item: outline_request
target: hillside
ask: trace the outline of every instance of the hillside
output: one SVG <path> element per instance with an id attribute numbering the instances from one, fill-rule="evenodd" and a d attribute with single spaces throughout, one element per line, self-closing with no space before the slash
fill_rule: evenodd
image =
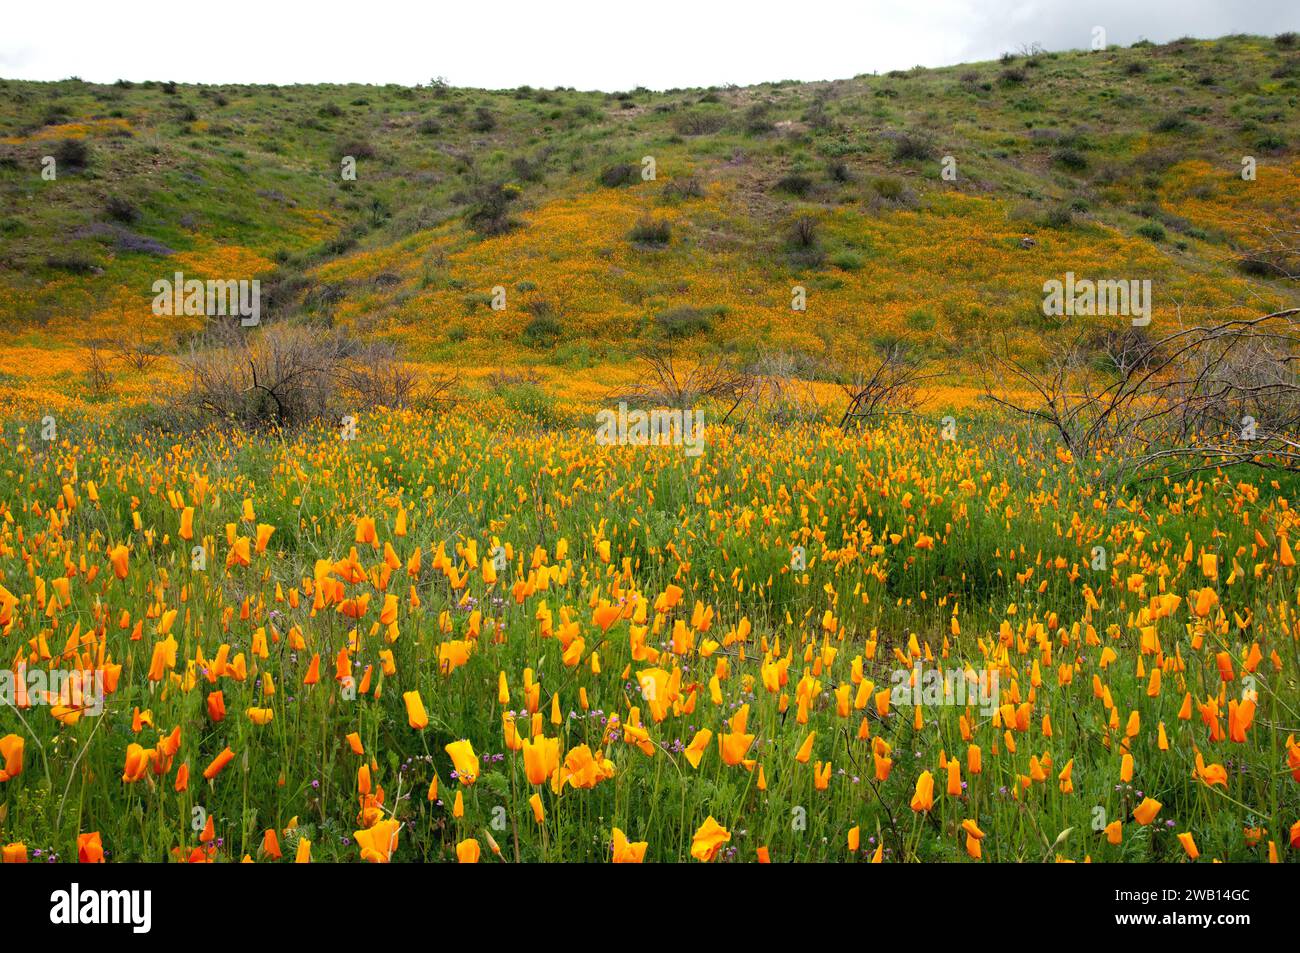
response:
<path id="1" fill-rule="evenodd" d="M 0 82 L 0 320 L 8 330 L 0 370 L 0 401 L 60 407 L 156 400 L 171 365 L 112 361 L 111 386 L 86 388 L 87 344 L 100 341 L 174 354 L 204 320 L 154 316 L 152 283 L 181 271 L 186 277 L 263 280 L 265 318 L 326 322 L 368 338 L 397 338 L 412 359 L 480 374 L 489 368 L 527 365 L 561 391 L 628 377 L 631 353 L 667 337 L 693 353 L 721 350 L 747 361 L 780 351 L 811 368 L 902 337 L 922 348 L 961 399 L 982 333 L 1008 334 L 1030 355 L 1061 328 L 1042 314 L 1043 282 L 1065 275 L 1151 280 L 1155 325 L 1203 314 L 1242 316 L 1293 303 L 1300 164 L 1300 48 L 1286 35 L 1182 41 L 1092 53 L 1028 51 L 993 62 L 817 83 L 609 94 L 566 90 L 314 86 L 286 87 Z M 1242 181 L 1242 156 L 1256 158 L 1256 180 Z M 56 181 L 40 177 L 45 155 L 59 163 Z M 807 311 L 791 309 L 794 287 L 806 288 Z M 342 157 L 355 158 L 356 181 L 342 178 Z M 504 288 L 504 309 L 493 309 L 493 288 Z M 644 157 L 654 157 L 654 179 L 643 178 Z"/>

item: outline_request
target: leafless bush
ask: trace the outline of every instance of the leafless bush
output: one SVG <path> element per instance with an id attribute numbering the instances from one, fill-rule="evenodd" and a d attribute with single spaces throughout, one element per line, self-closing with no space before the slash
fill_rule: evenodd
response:
<path id="1" fill-rule="evenodd" d="M 810 216 L 800 216 L 790 225 L 789 238 L 792 245 L 801 249 L 807 249 L 814 248 L 819 242 L 818 230 L 819 226 L 817 220 Z"/>
<path id="2" fill-rule="evenodd" d="M 274 426 L 288 428 L 358 410 L 445 401 L 449 399 L 456 378 L 437 376 L 429 382 L 402 362 L 395 347 L 386 343 L 360 344 L 338 331 L 278 324 L 249 335 L 220 330 L 193 344 L 181 363 L 191 384 L 183 402 L 205 413 L 248 427 Z"/>
<path id="3" fill-rule="evenodd" d="M 692 175 L 681 178 L 676 178 L 671 180 L 664 185 L 661 192 L 662 199 L 666 202 L 680 202 L 695 198 L 703 197 L 705 190 L 700 180 Z"/>
<path id="4" fill-rule="evenodd" d="M 417 370 L 401 361 L 395 346 L 387 342 L 379 342 L 361 349 L 352 360 L 342 366 L 339 373 L 345 387 L 357 396 L 362 406 L 400 408 L 409 406 L 422 378 Z"/>
<path id="5" fill-rule="evenodd" d="M 1200 458 L 1209 466 L 1245 463 L 1268 469 L 1300 467 L 1300 309 L 1293 309 L 1247 321 L 1235 321 L 1208 328 L 1195 328 L 1174 337 L 1178 359 L 1153 389 L 1168 411 L 1162 415 L 1151 411 L 1139 422 L 1145 429 L 1155 422 L 1155 436 L 1141 464 L 1172 458 Z"/>
<path id="6" fill-rule="evenodd" d="M 747 368 L 755 382 L 748 395 L 749 408 L 744 415 L 747 420 L 751 413 L 758 413 L 761 419 L 780 424 L 811 422 L 822 418 L 825 412 L 823 402 L 819 400 L 811 379 L 822 371 L 821 362 L 804 354 L 780 352 L 768 354 Z"/>
<path id="7" fill-rule="evenodd" d="M 1250 230 L 1255 239 L 1245 247 L 1238 250 L 1236 265 L 1244 274 L 1267 279 L 1300 280 L 1300 227 L 1289 228 L 1264 225 L 1255 227 Z"/>
<path id="8" fill-rule="evenodd" d="M 120 360 L 137 372 L 145 372 L 155 365 L 164 355 L 164 348 L 159 342 L 146 340 L 140 332 L 129 339 L 125 339 L 116 343 L 115 349 Z"/>
<path id="9" fill-rule="evenodd" d="M 459 373 L 448 373 L 432 374 L 426 373 L 421 376 L 420 386 L 412 393 L 412 406 L 428 409 L 432 408 L 443 409 L 456 403 L 459 399 L 457 395 L 460 383 Z"/>
<path id="10" fill-rule="evenodd" d="M 93 339 L 85 343 L 86 351 L 84 366 L 89 387 L 94 396 L 101 396 L 107 392 L 111 384 L 111 375 L 108 367 L 107 344 L 104 340 Z"/>
<path id="11" fill-rule="evenodd" d="M 924 373 L 920 356 L 904 342 L 900 341 L 885 346 L 874 356 L 857 362 L 849 369 L 848 378 L 841 386 L 849 401 L 838 426 L 845 430 L 889 414 L 908 413 L 915 409 L 922 400 L 924 382 L 938 375 Z"/>
<path id="12" fill-rule="evenodd" d="M 1146 326 L 1130 326 L 1120 328 L 1100 328 L 1088 336 L 1088 343 L 1096 350 L 1107 366 L 1125 374 L 1132 369 L 1149 367 L 1160 356 L 1151 335 Z"/>
<path id="13" fill-rule="evenodd" d="M 278 325 L 261 333 L 231 341 L 218 341 L 201 349 L 193 344 L 182 364 L 190 380 L 188 403 L 219 418 L 250 426 L 276 425 L 290 428 L 334 413 L 338 396 L 338 375 L 342 362 L 349 357 L 355 347 L 338 332 L 320 332 Z"/>
<path id="14" fill-rule="evenodd" d="M 1146 359 L 1120 363 L 1101 373 L 1089 359 L 1084 333 L 1057 345 L 1042 367 L 1033 367 L 1014 356 L 1006 341 L 989 350 L 990 362 L 986 365 L 985 398 L 1025 419 L 1042 423 L 1073 455 L 1088 457 L 1103 451 L 1110 453 L 1121 476 L 1176 459 L 1186 463 L 1185 472 L 1241 463 L 1268 469 L 1300 467 L 1300 309 L 1289 309 L 1258 317 L 1185 327 L 1149 343 Z"/>
<path id="15" fill-rule="evenodd" d="M 1120 426 L 1105 427 L 1104 436 L 1097 420 L 1103 409 L 1097 393 L 1099 387 L 1090 371 L 1090 348 L 1086 332 L 1074 337 L 1053 342 L 1041 366 L 1036 366 L 1015 355 L 1015 349 L 1004 337 L 998 344 L 987 347 L 991 362 L 983 364 L 983 398 L 1025 419 L 1043 424 L 1066 449 L 1077 454 L 1124 434 Z M 1135 365 L 1127 365 L 1130 373 Z"/>
<path id="16" fill-rule="evenodd" d="M 675 408 L 686 408 L 711 398 L 728 406 L 720 422 L 725 423 L 752 393 L 757 384 L 755 377 L 724 357 L 700 357 L 694 360 L 681 360 L 670 347 L 645 348 L 639 354 L 641 377 L 631 392 L 620 396 L 630 403 Z"/>

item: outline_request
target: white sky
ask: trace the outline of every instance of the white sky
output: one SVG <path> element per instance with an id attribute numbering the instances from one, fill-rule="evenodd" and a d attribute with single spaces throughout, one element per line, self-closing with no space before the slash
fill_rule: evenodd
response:
<path id="1" fill-rule="evenodd" d="M 917 65 L 936 66 L 991 58 L 1034 41 L 1052 49 L 1088 48 L 1093 26 L 1104 26 L 1109 43 L 1124 46 L 1142 37 L 1158 42 L 1186 35 L 1201 37 L 1300 30 L 1300 0 L 745 0 L 406 0 L 317 0 L 311 3 L 280 0 L 230 0 L 195 5 L 192 0 L 59 0 L 55 3 L 7 0 L 0 29 L 0 78 L 55 80 L 75 75 L 95 82 L 154 79 L 213 83 L 423 83 L 443 75 L 454 85 L 493 88 L 567 86 L 614 91 L 641 85 L 657 89 L 793 79 L 830 79 Z"/>

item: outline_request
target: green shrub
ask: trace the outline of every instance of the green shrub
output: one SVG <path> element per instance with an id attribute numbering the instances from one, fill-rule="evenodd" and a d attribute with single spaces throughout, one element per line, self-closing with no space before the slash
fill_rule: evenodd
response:
<path id="1" fill-rule="evenodd" d="M 504 385 L 498 389 L 508 411 L 516 417 L 548 429 L 558 428 L 565 423 L 565 417 L 558 411 L 555 399 L 538 384 L 529 382 Z"/>
<path id="2" fill-rule="evenodd" d="M 1045 227 L 1059 229 L 1070 227 L 1074 222 L 1074 213 L 1069 205 L 1062 204 L 1053 206 L 1043 212 L 1039 218 L 1039 223 Z"/>
<path id="3" fill-rule="evenodd" d="M 891 177 L 879 177 L 872 180 L 871 187 L 877 198 L 892 205 L 903 207 L 915 207 L 918 203 L 916 195 L 906 184 L 902 179 Z"/>
<path id="4" fill-rule="evenodd" d="M 48 267 L 82 276 L 90 275 L 96 272 L 99 267 L 95 261 L 85 256 L 77 254 L 59 256 L 51 256 L 45 261 Z"/>
<path id="5" fill-rule="evenodd" d="M 554 346 L 563 335 L 563 327 L 559 320 L 551 313 L 549 307 L 538 307 L 533 309 L 534 314 L 523 330 L 522 335 L 524 343 L 531 347 L 540 348 L 548 348 Z"/>
<path id="6" fill-rule="evenodd" d="M 518 224 L 509 214 L 509 208 L 518 199 L 520 192 L 517 187 L 497 182 L 480 185 L 474 190 L 472 205 L 466 216 L 467 223 L 476 231 L 485 236 L 490 236 L 502 234 L 515 228 Z"/>
<path id="7" fill-rule="evenodd" d="M 1052 161 L 1056 164 L 1071 171 L 1077 172 L 1085 170 L 1088 166 L 1087 157 L 1077 149 L 1068 147 L 1057 150 L 1052 156 Z"/>
<path id="8" fill-rule="evenodd" d="M 861 255 L 854 251 L 845 249 L 837 253 L 830 259 L 832 265 L 841 270 L 848 271 L 857 271 L 863 267 L 863 259 Z"/>
<path id="9" fill-rule="evenodd" d="M 813 180 L 807 176 L 797 173 L 791 173 L 780 178 L 774 186 L 776 190 L 800 197 L 805 197 L 810 193 L 813 187 Z"/>
<path id="10" fill-rule="evenodd" d="M 707 310 L 686 306 L 682 306 L 659 313 L 655 318 L 655 322 L 664 334 L 671 339 L 684 338 L 711 331 L 713 326 L 710 314 Z"/>
<path id="11" fill-rule="evenodd" d="M 927 332 L 934 329 L 936 322 L 934 315 L 928 310 L 923 308 L 912 311 L 908 313 L 905 320 L 908 327 L 916 331 Z"/>
<path id="12" fill-rule="evenodd" d="M 832 182 L 843 184 L 852 181 L 853 177 L 852 172 L 848 165 L 843 160 L 837 159 L 833 159 L 827 163 L 827 173 Z"/>
<path id="13" fill-rule="evenodd" d="M 1169 133 L 1184 132 L 1191 129 L 1191 125 L 1184 115 L 1176 113 L 1171 114 L 1167 114 L 1157 121 L 1153 128 L 1157 133 Z"/>
<path id="14" fill-rule="evenodd" d="M 630 240 L 639 244 L 665 246 L 671 242 L 671 223 L 666 220 L 652 217 L 644 217 L 637 222 L 629 234 Z"/>
<path id="15" fill-rule="evenodd" d="M 105 203 L 104 212 L 109 219 L 127 225 L 137 222 L 141 216 L 139 209 L 128 200 L 119 196 L 110 196 Z"/>
<path id="16" fill-rule="evenodd" d="M 75 139 L 61 140 L 53 151 L 58 172 L 71 171 L 80 171 L 88 167 L 91 161 L 91 152 L 89 144 L 85 140 Z"/>
<path id="17" fill-rule="evenodd" d="M 935 154 L 934 146 L 925 138 L 916 134 L 908 133 L 902 135 L 896 140 L 893 151 L 895 161 L 922 161 L 932 158 Z"/>
<path id="18" fill-rule="evenodd" d="M 639 179 L 639 170 L 637 166 L 631 163 L 619 163 L 604 169 L 599 175 L 598 179 L 601 185 L 610 188 L 614 188 L 632 184 Z"/>

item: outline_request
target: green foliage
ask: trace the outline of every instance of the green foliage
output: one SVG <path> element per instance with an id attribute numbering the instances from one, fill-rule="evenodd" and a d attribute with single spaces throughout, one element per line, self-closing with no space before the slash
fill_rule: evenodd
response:
<path id="1" fill-rule="evenodd" d="M 704 309 L 686 306 L 681 306 L 656 314 L 655 322 L 665 336 L 671 339 L 684 338 L 706 333 L 712 330 L 715 312 Z"/>

